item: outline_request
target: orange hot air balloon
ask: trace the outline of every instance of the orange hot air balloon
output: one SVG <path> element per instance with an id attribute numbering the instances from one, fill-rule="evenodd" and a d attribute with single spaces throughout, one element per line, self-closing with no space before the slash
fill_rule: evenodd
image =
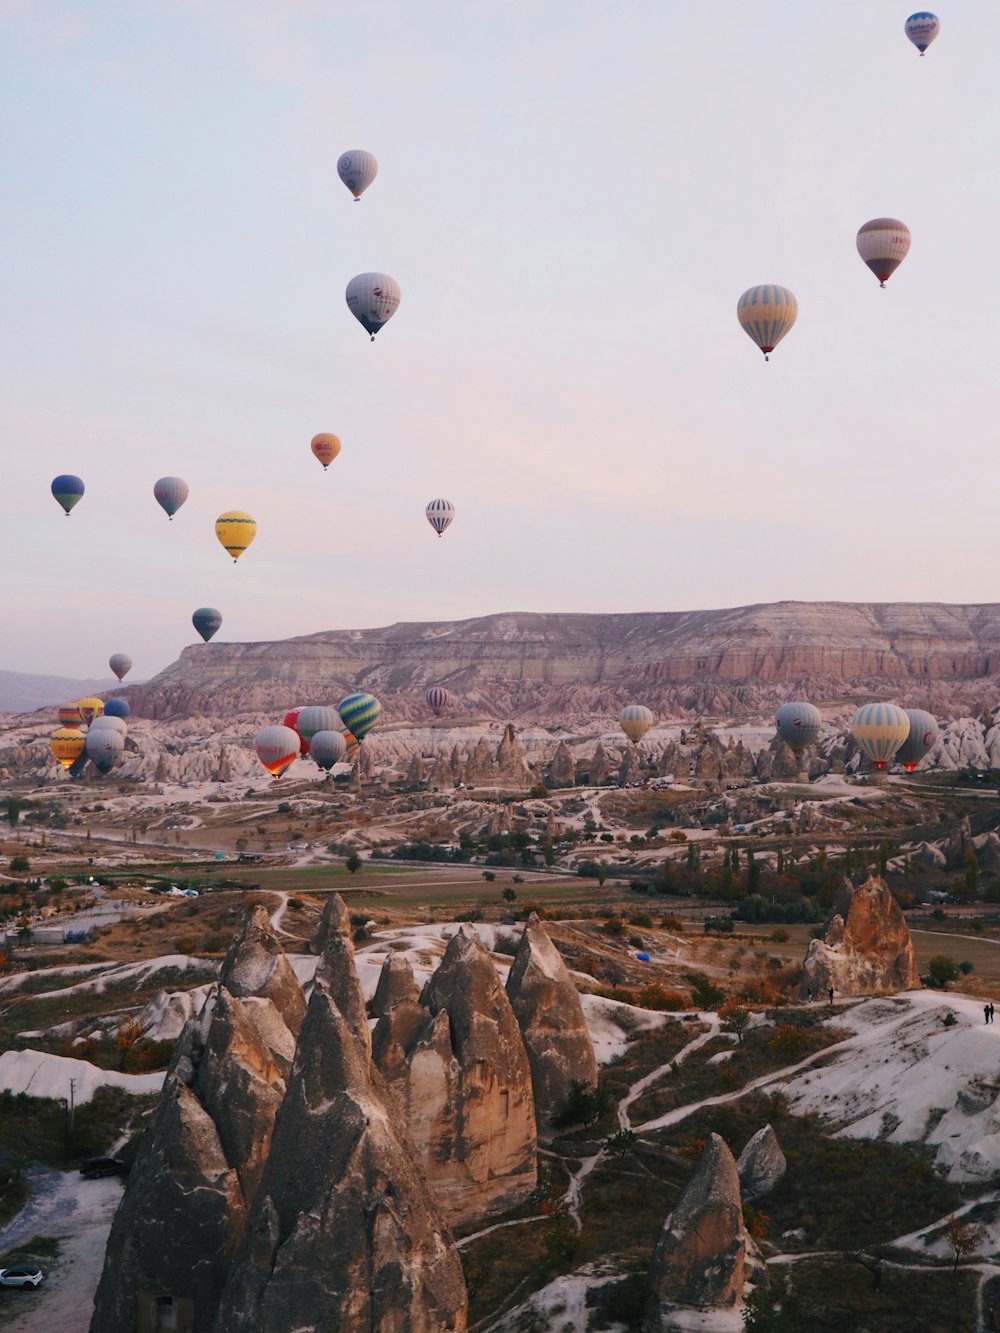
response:
<path id="1" fill-rule="evenodd" d="M 359 752 L 361 743 L 355 735 L 345 727 L 342 732 L 346 748 L 345 753 L 345 759 L 348 761 L 353 761 Z"/>
<path id="2" fill-rule="evenodd" d="M 86 738 L 83 732 L 76 728 L 66 728 L 57 729 L 50 737 L 50 748 L 53 754 L 67 771 L 85 750 Z"/>
<path id="3" fill-rule="evenodd" d="M 326 471 L 331 462 L 335 460 L 341 451 L 341 441 L 337 435 L 329 433 L 320 433 L 313 437 L 310 445 L 312 452 Z"/>

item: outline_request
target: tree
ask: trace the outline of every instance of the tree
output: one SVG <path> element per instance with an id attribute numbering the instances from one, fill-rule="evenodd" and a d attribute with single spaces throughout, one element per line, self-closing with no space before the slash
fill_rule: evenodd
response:
<path id="1" fill-rule="evenodd" d="M 30 862 L 28 857 L 22 854 L 14 856 L 10 862 L 10 870 L 15 874 L 22 874 L 30 872 Z"/>
<path id="2" fill-rule="evenodd" d="M 960 974 L 959 966 L 953 959 L 945 955 L 936 955 L 929 960 L 928 970 L 932 985 L 938 988 L 947 989 L 948 983 L 956 979 Z"/>
<path id="3" fill-rule="evenodd" d="M 508 903 L 513 903 L 517 897 L 517 893 L 512 887 L 508 886 L 502 890 L 502 898 Z"/>
<path id="4" fill-rule="evenodd" d="M 761 880 L 761 865 L 755 860 L 752 849 L 747 848 L 747 871 L 746 880 L 748 893 L 752 894 L 756 894 L 760 892 Z"/>
<path id="5" fill-rule="evenodd" d="M 15 829 L 19 821 L 21 812 L 21 803 L 17 798 L 12 796 L 8 799 L 7 806 L 7 816 L 8 822 L 12 830 Z"/>
<path id="6" fill-rule="evenodd" d="M 543 858 L 546 867 L 551 867 L 555 860 L 555 852 L 551 838 L 546 838 L 543 844 L 542 850 Z"/>
<path id="7" fill-rule="evenodd" d="M 957 1271 L 960 1260 L 976 1253 L 981 1240 L 980 1228 L 970 1223 L 965 1223 L 954 1213 L 947 1218 L 946 1227 L 946 1238 L 953 1255 L 953 1271 Z"/>
<path id="8" fill-rule="evenodd" d="M 599 885 L 603 887 L 607 877 L 607 867 L 604 861 L 599 861 L 597 864 L 597 877 Z"/>
<path id="9" fill-rule="evenodd" d="M 355 874 L 362 866 L 362 860 L 357 851 L 353 848 L 349 853 L 345 860 L 345 866 L 351 874 Z"/>
<path id="10" fill-rule="evenodd" d="M 719 1016 L 727 1030 L 736 1034 L 740 1045 L 742 1044 L 743 1034 L 750 1022 L 751 1012 L 748 1007 L 736 1001 L 730 1000 L 725 1003 L 719 1011 Z"/>

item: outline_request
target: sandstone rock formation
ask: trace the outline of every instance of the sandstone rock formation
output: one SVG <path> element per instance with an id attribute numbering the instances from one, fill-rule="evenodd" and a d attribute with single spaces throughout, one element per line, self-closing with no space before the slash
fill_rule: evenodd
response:
<path id="1" fill-rule="evenodd" d="M 295 1017 L 278 955 L 263 946 L 268 934 L 255 912 L 227 957 L 223 972 L 230 983 L 242 987 L 239 995 L 222 985 L 202 1016 L 186 1025 L 167 1073 L 156 1111 L 144 1136 L 110 1235 L 90 1333 L 115 1333 L 135 1327 L 137 1306 L 147 1292 L 192 1302 L 194 1333 L 208 1333 L 213 1324 L 220 1292 L 260 1182 L 296 1041 L 267 992 L 275 994 Z M 254 977 L 262 989 L 256 994 L 247 988 Z"/>
<path id="2" fill-rule="evenodd" d="M 601 742 L 598 742 L 589 764 L 589 781 L 591 785 L 599 785 L 607 781 L 610 776 L 612 764 L 610 759 Z"/>
<path id="3" fill-rule="evenodd" d="M 553 787 L 567 787 L 575 784 L 576 765 L 572 753 L 564 741 L 560 740 L 558 744 L 548 769 L 548 776 L 550 783 Z"/>
<path id="4" fill-rule="evenodd" d="M 516 738 L 513 725 L 508 722 L 495 755 L 496 774 L 499 781 L 508 785 L 521 785 L 530 783 L 532 778 L 523 747 Z"/>
<path id="5" fill-rule="evenodd" d="M 695 1173 L 672 1213 L 668 1215 L 654 1252 L 649 1275 L 650 1289 L 643 1326 L 645 1333 L 673 1333 L 674 1329 L 691 1326 L 673 1318 L 679 1307 L 713 1308 L 734 1306 L 741 1299 L 747 1278 L 748 1254 L 753 1247 L 743 1221 L 737 1166 L 727 1145 L 718 1134 L 712 1133 Z"/>
<path id="6" fill-rule="evenodd" d="M 787 1163 L 772 1126 L 767 1124 L 754 1134 L 744 1147 L 737 1162 L 737 1167 L 743 1200 L 750 1201 L 770 1192 L 786 1172 Z"/>
<path id="7" fill-rule="evenodd" d="M 373 1036 L 373 1056 L 387 1082 L 387 1093 L 400 1119 L 407 1123 L 425 1166 L 428 1180 L 450 1224 L 458 1225 L 522 1203 L 535 1186 L 537 1137 L 530 1066 L 514 1013 L 489 956 L 475 933 L 460 929 L 452 938 L 440 964 L 425 987 L 418 1005 L 407 995 L 380 1019 Z"/>
<path id="8" fill-rule="evenodd" d="M 475 748 L 462 769 L 461 780 L 467 786 L 483 783 L 489 784 L 495 779 L 496 771 L 494 756 L 484 736 L 477 743 Z"/>
<path id="9" fill-rule="evenodd" d="M 336 943 L 331 932 L 317 975 L 261 1184 L 219 1305 L 215 1333 L 288 1333 L 289 1329 L 371 1330 L 375 1333 L 452 1333 L 466 1328 L 467 1300 L 459 1256 L 426 1184 L 405 1131 L 395 1126 L 373 1082 L 372 1070 L 357 1032 L 334 1001 L 334 991 L 345 1001 L 352 986 L 357 993 L 349 1008 L 363 1004 L 356 976 L 347 974 L 349 940 Z"/>
<path id="10" fill-rule="evenodd" d="M 909 930 L 902 913 L 885 882 L 873 875 L 865 884 L 855 889 L 847 880 L 838 892 L 824 928 L 824 938 L 811 941 L 804 961 L 801 994 L 822 997 L 831 988 L 841 996 L 890 993 L 920 987 L 920 980 Z"/>
<path id="11" fill-rule="evenodd" d="M 419 1000 L 419 992 L 409 960 L 402 953 L 390 952 L 383 963 L 376 989 L 370 1008 L 372 1016 L 378 1018 L 390 1013 L 396 1005 L 405 999 L 417 1004 Z"/>
<path id="12" fill-rule="evenodd" d="M 565 1106 L 573 1079 L 594 1086 L 597 1081 L 597 1066 L 592 1043 L 584 1018 L 578 992 L 560 955 L 536 915 L 532 912 L 525 926 L 509 973 L 506 990 L 521 1031 L 530 1064 L 536 1119 L 539 1127 L 548 1126 Z"/>
<path id="13" fill-rule="evenodd" d="M 297 1033 L 305 1011 L 305 1003 L 301 987 L 271 925 L 266 907 L 257 907 L 252 911 L 240 933 L 236 936 L 224 960 L 220 975 L 220 984 L 236 997 L 253 996 L 271 1000 L 291 1032 Z"/>

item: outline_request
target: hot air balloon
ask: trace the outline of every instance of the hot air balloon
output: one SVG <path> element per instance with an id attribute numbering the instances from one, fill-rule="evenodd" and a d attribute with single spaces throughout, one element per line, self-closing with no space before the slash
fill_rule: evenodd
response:
<path id="1" fill-rule="evenodd" d="M 308 754 L 310 749 L 309 742 L 300 732 L 298 726 L 298 720 L 299 716 L 304 709 L 300 706 L 287 711 L 284 715 L 282 721 L 282 725 L 291 729 L 297 733 L 300 737 L 300 753 L 304 756 Z"/>
<path id="2" fill-rule="evenodd" d="M 171 521 L 173 516 L 186 501 L 189 494 L 188 484 L 182 479 L 178 477 L 169 476 L 158 479 L 154 485 L 154 497 Z"/>
<path id="3" fill-rule="evenodd" d="M 369 334 L 373 342 L 376 334 L 393 315 L 400 304 L 401 296 L 399 285 L 389 275 L 378 273 L 366 273 L 355 276 L 349 283 L 346 290 L 346 300 L 348 307 Z"/>
<path id="4" fill-rule="evenodd" d="M 122 698 L 110 698 L 105 703 L 104 716 L 126 719 L 130 714 L 130 706 L 126 700 Z"/>
<path id="5" fill-rule="evenodd" d="M 76 702 L 58 707 L 58 719 L 61 727 L 74 729 L 79 727 L 81 721 L 78 703 Z"/>
<path id="6" fill-rule="evenodd" d="M 429 686 L 425 693 L 425 700 L 436 716 L 440 716 L 449 703 L 450 696 L 448 690 L 444 687 L 439 685 Z"/>
<path id="7" fill-rule="evenodd" d="M 381 712 L 381 705 L 375 697 L 369 693 L 359 692 L 350 694 L 341 700 L 338 709 L 340 720 L 357 741 L 361 742 L 378 723 Z"/>
<path id="8" fill-rule="evenodd" d="M 907 772 L 912 772 L 933 746 L 939 734 L 939 726 L 933 715 L 923 710 L 906 708 L 905 712 L 910 724 L 909 732 L 905 740 L 896 753 L 896 759 L 903 765 Z"/>
<path id="9" fill-rule="evenodd" d="M 128 735 L 128 726 L 123 718 L 112 715 L 108 715 L 106 711 L 89 726 L 88 736 L 97 731 L 106 730 L 111 730 L 116 732 L 124 738 Z"/>
<path id="10" fill-rule="evenodd" d="M 748 289 L 739 298 L 737 312 L 739 324 L 765 355 L 765 360 L 769 360 L 769 354 L 790 330 L 796 321 L 798 310 L 796 298 L 787 288 L 775 285 L 765 284 Z"/>
<path id="11" fill-rule="evenodd" d="M 50 738 L 50 749 L 57 760 L 68 770 L 84 751 L 86 742 L 85 734 L 77 728 L 64 727 L 53 732 Z"/>
<path id="12" fill-rule="evenodd" d="M 455 516 L 455 508 L 447 499 L 439 498 L 428 503 L 425 509 L 425 515 L 428 521 L 440 537 L 452 522 Z"/>
<path id="13" fill-rule="evenodd" d="M 927 11 L 920 11 L 909 16 L 905 22 L 904 29 L 906 36 L 917 48 L 921 57 L 925 55 L 927 47 L 935 40 L 940 30 L 940 21 L 936 15 Z"/>
<path id="14" fill-rule="evenodd" d="M 101 699 L 94 697 L 87 697 L 78 701 L 77 705 L 79 718 L 84 723 L 88 725 L 103 713 L 104 705 Z"/>
<path id="15" fill-rule="evenodd" d="M 322 770 L 329 771 L 337 763 L 344 759 L 347 751 L 347 745 L 344 735 L 338 730 L 322 730 L 313 735 L 310 746 L 310 755 Z"/>
<path id="16" fill-rule="evenodd" d="M 818 709 L 810 703 L 801 701 L 792 701 L 784 704 L 779 708 L 776 717 L 776 728 L 780 737 L 787 745 L 797 757 L 817 739 L 821 724 L 821 715 Z"/>
<path id="17" fill-rule="evenodd" d="M 865 264 L 879 280 L 880 286 L 884 288 L 887 280 L 906 257 L 911 243 L 911 235 L 906 225 L 897 219 L 887 218 L 878 218 L 865 223 L 857 233 L 856 243 L 858 252 Z"/>
<path id="18" fill-rule="evenodd" d="M 217 632 L 222 624 L 222 617 L 220 612 L 213 608 L 204 607 L 196 610 L 192 616 L 193 626 L 205 642 L 209 641 Z"/>
<path id="19" fill-rule="evenodd" d="M 78 477 L 71 474 L 62 474 L 54 479 L 51 484 L 51 492 L 68 517 L 72 509 L 84 495 L 85 489 L 83 481 Z"/>
<path id="20" fill-rule="evenodd" d="M 109 667 L 120 682 L 131 669 L 133 665 L 133 660 L 128 654 L 122 653 L 114 653 L 109 660 Z"/>
<path id="21" fill-rule="evenodd" d="M 360 741 L 349 729 L 344 729 L 342 734 L 345 745 L 345 760 L 353 762 L 360 749 Z"/>
<path id="22" fill-rule="evenodd" d="M 325 471 L 329 465 L 338 456 L 341 450 L 341 441 L 336 435 L 328 433 L 321 433 L 314 436 L 310 446 L 313 454 L 323 465 Z"/>
<path id="23" fill-rule="evenodd" d="M 125 737 L 119 732 L 110 728 L 103 728 L 91 728 L 86 737 L 85 746 L 86 754 L 101 774 L 108 774 L 124 750 Z"/>
<path id="24" fill-rule="evenodd" d="M 234 564 L 253 541 L 256 533 L 256 522 L 250 515 L 242 511 L 226 511 L 216 520 L 215 527 L 216 536 L 221 544 L 233 558 Z"/>
<path id="25" fill-rule="evenodd" d="M 315 705 L 301 708 L 295 728 L 309 744 L 318 732 L 335 730 L 339 727 L 340 721 L 337 709 L 331 706 Z"/>
<path id="26" fill-rule="evenodd" d="M 646 707 L 642 705 L 632 704 L 623 708 L 619 716 L 620 725 L 627 738 L 635 745 L 639 743 L 654 723 L 654 714 Z"/>
<path id="27" fill-rule="evenodd" d="M 365 150 L 355 149 L 343 153 L 338 160 L 337 169 L 340 179 L 353 195 L 355 202 L 360 201 L 360 196 L 370 185 L 376 177 L 378 169 L 377 161 L 373 154 Z"/>
<path id="28" fill-rule="evenodd" d="M 287 726 L 279 725 L 273 725 L 262 728 L 254 738 L 254 747 L 260 761 L 267 770 L 277 780 L 300 754 L 300 738 L 297 732 Z"/>
<path id="29" fill-rule="evenodd" d="M 892 704 L 875 703 L 864 705 L 858 709 L 852 723 L 853 734 L 863 751 L 868 755 L 877 771 L 884 771 L 908 736 L 910 722 L 904 710 Z"/>

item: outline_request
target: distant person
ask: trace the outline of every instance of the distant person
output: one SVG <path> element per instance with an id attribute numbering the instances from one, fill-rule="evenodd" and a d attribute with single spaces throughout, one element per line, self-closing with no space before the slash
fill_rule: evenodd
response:
<path id="1" fill-rule="evenodd" d="M 832 1005 L 834 998 L 834 988 L 831 986 L 828 991 L 829 1003 Z"/>
<path id="2" fill-rule="evenodd" d="M 990 1001 L 989 1008 L 989 1022 L 993 1024 L 995 1011 L 994 1004 Z"/>
<path id="3" fill-rule="evenodd" d="M 984 1007 L 984 1022 L 988 1024 L 990 1021 L 990 1005 L 986 1004 Z"/>

